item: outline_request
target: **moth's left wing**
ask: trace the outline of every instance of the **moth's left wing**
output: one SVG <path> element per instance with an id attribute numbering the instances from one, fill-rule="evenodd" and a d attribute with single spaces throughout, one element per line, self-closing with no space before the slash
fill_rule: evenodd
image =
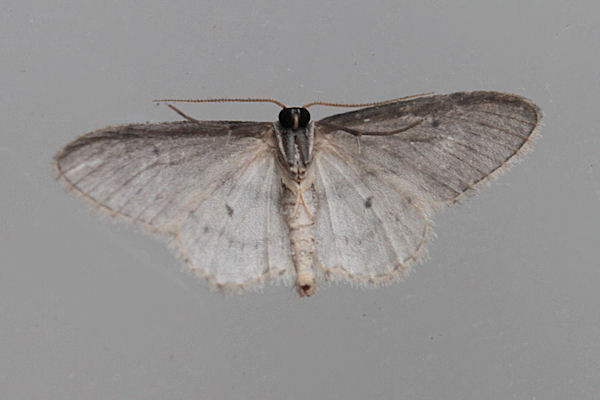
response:
<path id="1" fill-rule="evenodd" d="M 292 273 L 287 226 L 281 215 L 281 186 L 273 152 L 273 123 L 230 121 L 193 122 L 183 121 L 145 124 L 132 124 L 106 128 L 91 132 L 71 142 L 56 155 L 55 160 L 59 180 L 96 206 L 112 215 L 130 219 L 150 230 L 168 234 L 182 257 L 197 274 L 206 278 L 214 287 L 233 289 L 259 285 L 267 280 L 282 280 L 291 283 Z"/>

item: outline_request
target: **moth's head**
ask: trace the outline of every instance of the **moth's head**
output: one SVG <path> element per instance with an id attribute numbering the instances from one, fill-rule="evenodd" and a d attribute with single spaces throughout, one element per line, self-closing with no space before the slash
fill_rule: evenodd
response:
<path id="1" fill-rule="evenodd" d="M 314 133 L 312 124 L 310 120 L 310 114 L 305 107 L 285 107 L 280 112 L 278 118 L 278 123 L 275 123 L 275 134 L 278 145 L 278 159 L 282 167 L 286 169 L 290 177 L 294 179 L 303 179 L 312 160 L 312 151 L 314 143 Z"/>
<path id="2" fill-rule="evenodd" d="M 281 110 L 279 114 L 278 119 L 280 123 L 283 128 L 288 129 L 297 130 L 302 128 L 306 128 L 311 119 L 309 111 L 305 108 L 301 107 L 286 107 Z"/>

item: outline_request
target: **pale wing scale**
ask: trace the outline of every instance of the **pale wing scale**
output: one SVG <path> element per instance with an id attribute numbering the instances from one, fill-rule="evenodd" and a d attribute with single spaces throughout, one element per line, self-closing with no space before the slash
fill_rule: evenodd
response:
<path id="1" fill-rule="evenodd" d="M 326 141 L 320 143 L 319 151 L 315 153 L 314 165 L 316 169 L 315 187 L 319 205 L 315 227 L 315 233 L 318 261 L 327 278 L 334 281 L 339 280 L 364 284 L 379 284 L 405 276 L 411 263 L 424 253 L 424 245 L 429 232 L 428 205 L 421 202 L 416 194 L 405 186 L 393 185 L 386 181 L 385 172 L 372 170 L 356 159 L 355 154 L 345 153 L 340 147 L 327 145 Z"/>
<path id="2" fill-rule="evenodd" d="M 365 133 L 360 139 L 361 151 L 354 154 L 367 164 L 375 165 L 397 175 L 420 189 L 431 200 L 442 202 L 454 201 L 497 172 L 515 156 L 523 151 L 531 141 L 541 117 L 540 111 L 534 104 L 519 96 L 493 92 L 470 92 L 426 97 L 368 108 L 325 118 L 322 122 L 356 130 Z M 336 143 L 342 148 L 351 149 L 357 139 L 343 131 L 334 131 L 326 135 L 331 142 Z M 420 120 L 420 124 L 402 133 L 384 136 L 369 136 L 368 132 L 382 132 L 396 130 Z"/>

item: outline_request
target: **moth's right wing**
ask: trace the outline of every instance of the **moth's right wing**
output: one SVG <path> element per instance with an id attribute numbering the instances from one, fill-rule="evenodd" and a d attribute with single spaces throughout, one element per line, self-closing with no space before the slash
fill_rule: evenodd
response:
<path id="1" fill-rule="evenodd" d="M 423 97 L 366 108 L 329 117 L 315 123 L 315 183 L 319 205 L 316 226 L 317 255 L 329 279 L 368 283 L 383 283 L 403 275 L 409 265 L 423 254 L 424 244 L 430 230 L 430 215 L 439 205 L 452 203 L 475 190 L 491 176 L 499 173 L 530 145 L 542 114 L 536 105 L 521 97 L 497 92 L 472 92 Z"/>
<path id="2" fill-rule="evenodd" d="M 316 123 L 316 129 L 322 132 L 329 131 L 325 135 L 329 141 L 350 152 L 356 157 L 371 165 L 376 165 L 419 187 L 425 195 L 435 202 L 450 204 L 471 194 L 492 176 L 496 176 L 507 169 L 519 155 L 530 148 L 541 119 L 541 112 L 537 106 L 525 98 L 511 94 L 483 91 L 428 96 L 371 107 L 328 117 Z M 361 134 L 359 151 L 356 144 L 356 137 L 343 130 L 350 129 Z M 395 134 L 384 134 L 397 130 L 402 131 Z"/>
<path id="3" fill-rule="evenodd" d="M 120 215 L 133 220 L 152 230 L 171 234 L 176 247 L 190 267 L 218 287 L 241 287 L 271 278 L 290 280 L 289 238 L 280 208 L 281 186 L 271 145 L 273 127 L 271 123 L 213 121 L 197 123 L 185 121 L 117 126 L 94 131 L 73 141 L 56 155 L 55 162 L 59 178 L 72 189 L 112 215 Z"/>

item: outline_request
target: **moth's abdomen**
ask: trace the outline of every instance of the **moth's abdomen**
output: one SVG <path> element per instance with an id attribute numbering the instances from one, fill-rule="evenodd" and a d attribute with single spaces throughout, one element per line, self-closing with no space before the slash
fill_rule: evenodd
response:
<path id="1" fill-rule="evenodd" d="M 293 263 L 296 271 L 296 287 L 300 297 L 312 295 L 316 289 L 316 283 L 314 267 L 315 259 L 315 250 L 314 225 L 316 212 L 314 190 L 312 185 L 308 188 L 302 189 L 298 187 L 293 190 L 284 185 L 283 190 L 283 210 L 289 229 L 289 233 Z"/>

